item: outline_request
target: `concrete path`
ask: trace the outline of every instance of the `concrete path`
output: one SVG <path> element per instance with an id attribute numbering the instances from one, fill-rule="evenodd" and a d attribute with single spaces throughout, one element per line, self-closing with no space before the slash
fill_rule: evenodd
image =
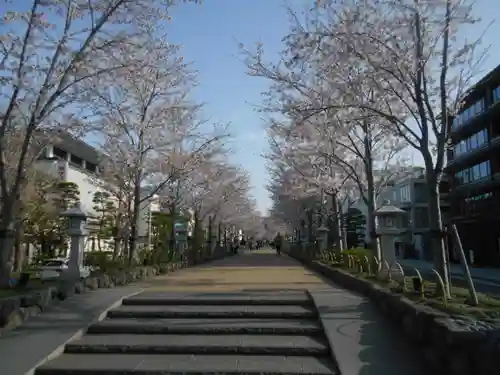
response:
<path id="1" fill-rule="evenodd" d="M 184 292 L 246 292 L 268 290 L 268 291 L 277 290 L 283 291 L 288 290 L 310 290 L 324 287 L 324 281 L 310 271 L 304 269 L 300 263 L 286 256 L 277 256 L 274 251 L 263 249 L 265 250 L 246 251 L 245 253 L 213 262 L 197 267 L 184 270 L 170 275 L 160 276 L 145 284 L 144 288 L 151 291 Z"/>
<path id="2" fill-rule="evenodd" d="M 108 308 L 114 303 L 124 297 L 142 291 L 139 286 L 127 286 L 110 289 L 101 289 L 93 292 L 74 296 L 67 300 L 58 303 L 50 307 L 39 315 L 32 318 L 16 329 L 1 336 L 0 341 L 0 373 L 7 375 L 23 375 L 34 368 L 42 361 L 46 360 L 48 356 L 64 344 L 81 330 L 84 329 L 94 321 Z"/>
<path id="3" fill-rule="evenodd" d="M 270 338 L 263 336 L 264 340 L 257 340 L 248 336 L 256 333 L 261 335 L 296 334 L 299 327 L 307 335 L 315 336 L 321 327 L 313 323 L 293 325 L 295 315 L 300 313 L 305 320 L 310 314 L 309 310 L 291 306 L 278 309 L 269 309 L 264 307 L 250 308 L 252 298 L 258 298 L 260 306 L 269 304 L 266 300 L 274 300 L 273 305 L 286 297 L 274 297 L 278 294 L 297 293 L 308 290 L 314 301 L 332 353 L 342 375 L 416 375 L 429 373 L 422 363 L 420 353 L 408 345 L 403 337 L 363 298 L 336 287 L 324 279 L 301 266 L 297 261 L 285 256 L 278 256 L 271 250 L 260 250 L 246 253 L 168 275 L 143 283 L 128 294 L 142 287 L 145 291 L 132 301 L 108 313 L 107 320 L 93 325 L 93 332 L 102 335 L 118 334 L 137 340 L 128 348 L 138 351 L 163 345 L 177 353 L 172 355 L 172 361 L 191 368 L 199 368 L 200 364 L 212 363 L 215 370 L 229 374 L 251 369 L 248 373 L 260 373 L 267 368 L 256 366 L 263 357 L 248 357 L 244 342 L 253 342 L 253 352 L 269 350 Z M 46 353 L 37 357 L 43 358 L 55 347 L 60 345 L 76 331 L 91 322 L 90 314 L 85 324 L 71 324 L 58 335 L 59 323 L 52 323 L 57 327 L 54 333 L 47 325 L 36 335 L 20 337 L 17 341 L 8 338 L 0 340 L 0 354 L 1 372 L 10 375 L 24 375 L 24 368 L 29 368 L 37 363 L 23 355 L 22 364 L 17 368 L 3 360 L 19 359 L 19 352 L 26 348 L 25 342 L 31 341 L 27 350 L 45 345 Z M 220 335 L 225 333 L 247 335 L 246 339 L 230 344 L 241 353 L 236 361 L 220 363 L 212 362 L 202 354 L 201 346 L 217 351 L 224 350 L 219 339 L 204 338 L 201 332 L 209 327 Z M 97 350 L 96 345 L 109 348 L 116 341 L 116 337 L 107 343 L 87 335 L 85 341 L 66 348 L 66 355 L 36 374 L 70 374 L 61 370 L 75 361 L 78 350 Z M 324 350 L 324 343 L 297 336 L 297 346 L 303 350 Z M 158 333 L 158 322 L 170 337 L 169 341 L 152 339 L 150 333 Z M 130 357 L 129 366 L 135 366 L 142 361 L 139 354 L 126 354 Z M 275 342 L 277 353 L 287 348 L 287 339 Z M 178 336 L 186 334 L 197 335 L 197 341 L 185 342 Z M 270 317 L 267 323 L 252 318 L 253 313 L 262 316 L 263 312 Z M 101 291 L 82 296 L 89 301 L 81 301 L 81 309 Z M 123 354 L 105 354 L 116 356 L 116 361 L 108 361 L 109 366 L 116 366 Z M 243 308 L 223 308 L 223 299 Z M 64 314 L 54 313 L 52 320 L 65 322 Z M 191 304 L 206 307 L 178 309 L 174 306 Z M 198 355 L 186 356 L 185 349 L 201 351 Z M 196 317 L 196 309 L 209 318 L 204 324 L 201 316 Z M 314 367 L 318 373 L 332 373 L 330 369 Z M 292 358 L 286 365 L 292 369 L 297 358 Z M 168 365 L 164 362 L 149 365 L 156 368 Z M 173 366 L 171 370 L 175 372 L 187 369 Z M 90 354 L 98 359 L 103 359 L 102 354 Z M 189 302 L 183 295 L 199 300 Z M 109 295 L 107 305 L 111 304 L 113 298 Z M 154 302 L 159 299 L 164 300 L 160 305 Z M 118 332 L 124 327 L 130 332 Z M 118 293 L 122 288 L 109 291 Z M 115 301 L 123 296 L 116 294 Z M 263 363 L 273 360 L 270 356 Z M 28 367 L 29 359 L 33 364 Z M 281 314 L 283 319 L 276 319 Z"/>

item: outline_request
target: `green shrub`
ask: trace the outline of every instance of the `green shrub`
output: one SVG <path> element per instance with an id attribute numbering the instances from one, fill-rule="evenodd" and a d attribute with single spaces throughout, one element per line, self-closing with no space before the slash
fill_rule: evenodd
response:
<path id="1" fill-rule="evenodd" d="M 116 270 L 121 270 L 130 268 L 127 261 L 124 257 L 118 258 L 113 259 L 112 253 L 106 252 L 89 252 L 85 254 L 84 265 L 94 268 L 99 272 L 105 273 Z"/>
<path id="2" fill-rule="evenodd" d="M 366 256 L 370 260 L 373 256 L 373 252 L 369 249 L 367 249 L 360 247 L 356 248 L 354 248 L 342 251 L 342 254 L 347 255 L 351 255 L 360 259 L 362 259 Z"/>

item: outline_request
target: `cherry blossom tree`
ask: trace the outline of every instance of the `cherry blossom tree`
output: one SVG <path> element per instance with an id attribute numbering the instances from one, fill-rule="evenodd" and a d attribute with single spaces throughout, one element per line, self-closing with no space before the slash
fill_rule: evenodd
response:
<path id="1" fill-rule="evenodd" d="M 293 167 L 302 176 L 306 189 L 301 183 L 297 187 L 306 195 L 311 193 L 319 195 L 315 187 L 332 198 L 337 216 L 337 227 L 340 228 L 342 204 L 337 203 L 340 195 L 345 199 L 352 198 L 352 190 L 357 190 L 355 195 L 361 198 L 368 208 L 368 224 L 371 229 L 368 241 L 379 258 L 380 256 L 375 234 L 375 213 L 377 197 L 381 191 L 400 169 L 401 159 L 399 155 L 406 145 L 382 124 L 383 118 L 350 109 L 340 109 L 330 110 L 326 104 L 337 101 L 337 94 L 345 95 L 336 88 L 336 76 L 327 71 L 327 56 L 318 57 L 318 52 L 312 49 L 305 52 L 294 52 L 303 37 L 298 31 L 300 24 L 293 24 L 291 35 L 286 38 L 287 44 L 280 64 L 268 63 L 264 62 L 263 49 L 258 47 L 255 54 L 245 50 L 246 62 L 250 75 L 269 79 L 272 83 L 270 91 L 265 94 L 265 111 L 276 112 L 290 120 L 286 121 L 271 121 L 269 134 L 274 152 L 286 164 Z M 374 93 L 368 93 L 360 87 L 356 94 L 363 101 L 368 96 L 374 97 Z"/>
<path id="2" fill-rule="evenodd" d="M 245 172 L 238 167 L 229 163 L 228 158 L 225 154 L 229 151 L 225 149 L 223 153 L 216 155 L 211 159 L 207 159 L 194 170 L 192 170 L 184 180 L 183 199 L 182 205 L 191 210 L 193 212 L 195 240 L 194 252 L 203 247 L 199 242 L 203 228 L 207 228 L 207 241 L 211 246 L 214 245 L 212 237 L 215 233 L 214 228 L 227 219 L 234 219 L 234 217 L 227 217 L 228 214 L 234 214 L 234 210 L 238 205 L 240 201 L 248 199 L 249 190 L 248 177 Z M 233 208 L 229 213 L 228 208 Z"/>
<path id="3" fill-rule="evenodd" d="M 197 168 L 219 148 L 225 135 L 223 128 L 215 128 L 208 133 L 200 128 L 202 123 L 197 117 L 201 107 L 186 100 L 194 79 L 177 53 L 179 47 L 153 39 L 136 51 L 138 62 L 116 77 L 114 82 L 107 87 L 100 87 L 97 81 L 89 80 L 89 84 L 94 86 L 91 103 L 93 110 L 92 120 L 94 129 L 102 135 L 100 147 L 106 156 L 108 172 L 105 180 L 109 190 L 114 190 L 124 198 L 130 220 L 128 224 L 130 229 L 128 253 L 131 262 L 136 252 L 139 216 L 142 203 L 147 201 L 153 196 L 177 184 L 190 172 Z"/>
<path id="4" fill-rule="evenodd" d="M 33 0 L 20 7 L 4 3 L 1 14 L 0 57 L 0 87 L 3 106 L 0 113 L 0 195 L 2 200 L 0 244 L 0 281 L 2 285 L 7 282 L 8 272 L 6 265 L 11 253 L 12 245 L 8 235 L 18 214 L 21 190 L 28 170 L 34 159 L 28 156 L 35 135 L 44 129 L 63 127 L 67 129 L 80 128 L 84 107 L 80 103 L 89 94 L 83 84 L 90 78 L 97 77 L 103 87 L 112 80 L 113 72 L 128 65 L 135 49 L 142 44 L 144 35 L 159 32 L 159 28 L 169 16 L 168 11 L 175 1 L 167 0 L 72 0 Z M 14 125 L 20 129 L 23 139 L 12 177 L 8 178 L 4 153 L 8 143 L 9 133 Z"/>
<path id="5" fill-rule="evenodd" d="M 422 2 L 414 0 L 394 1 L 379 0 L 319 1 L 315 10 L 314 27 L 301 34 L 304 38 L 302 44 L 328 55 L 329 70 L 337 77 L 337 86 L 343 94 L 336 103 L 326 103 L 322 108 L 337 109 L 357 109 L 381 119 L 387 129 L 421 154 L 424 161 L 429 203 L 429 215 L 433 249 L 437 266 L 444 280 L 448 280 L 439 192 L 439 185 L 442 177 L 446 151 L 451 125 L 450 119 L 460 110 L 465 91 L 477 73 L 484 54 L 480 49 L 480 39 L 469 40 L 465 38 L 467 27 L 479 21 L 473 14 L 473 2 L 468 0 L 439 0 Z M 360 100 L 358 95 L 360 84 L 376 94 L 376 100 Z"/>

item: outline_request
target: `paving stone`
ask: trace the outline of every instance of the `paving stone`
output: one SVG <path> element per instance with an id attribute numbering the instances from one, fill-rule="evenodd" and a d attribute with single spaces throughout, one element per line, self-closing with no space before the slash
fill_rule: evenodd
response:
<path id="1" fill-rule="evenodd" d="M 324 355 L 329 356 L 330 351 L 327 341 L 320 338 L 305 336 L 268 335 L 139 335 L 88 335 L 67 345 L 65 349 L 65 353 L 95 353 L 162 354 L 237 354 L 306 356 L 311 355 L 315 356 Z"/>
<path id="2" fill-rule="evenodd" d="M 296 374 L 329 375 L 337 374 L 336 368 L 332 362 L 326 359 L 311 357 L 265 356 L 252 356 L 230 355 L 221 356 L 211 355 L 139 355 L 101 354 L 91 355 L 64 354 L 58 358 L 47 363 L 36 370 L 35 375 L 111 375 L 194 374 L 224 374 L 229 375 L 285 374 L 292 375 Z"/>
<path id="3" fill-rule="evenodd" d="M 139 305 L 134 305 L 130 306 L 122 306 L 108 312 L 107 316 L 110 318 L 280 318 L 284 319 L 289 318 L 298 318 L 313 319 L 317 318 L 317 313 L 315 309 L 299 306 L 263 305 L 265 306 L 247 305 L 226 306 L 216 305 L 191 305 L 161 306 Z"/>
<path id="4" fill-rule="evenodd" d="M 292 334 L 296 335 L 303 334 L 322 334 L 322 328 L 318 322 L 309 320 L 289 319 L 174 319 L 106 319 L 106 320 L 94 323 L 87 329 L 87 333 L 130 334 L 237 334 Z"/>

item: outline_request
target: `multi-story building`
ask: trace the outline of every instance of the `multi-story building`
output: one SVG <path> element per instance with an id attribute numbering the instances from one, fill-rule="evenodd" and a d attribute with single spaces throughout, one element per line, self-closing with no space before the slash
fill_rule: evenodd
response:
<path id="1" fill-rule="evenodd" d="M 62 181 L 75 183 L 79 189 L 79 196 L 81 209 L 91 217 L 96 215 L 93 200 L 95 193 L 100 191 L 104 191 L 106 185 L 101 178 L 102 169 L 100 166 L 104 157 L 97 149 L 65 132 L 58 132 L 57 135 L 52 135 L 48 144 L 45 142 L 45 149 L 40 155 L 35 166 L 40 170 Z M 151 213 L 158 210 L 158 197 L 154 196 L 149 199 L 147 199 L 141 204 L 138 225 L 138 232 L 139 242 L 144 244 L 148 243 L 149 235 L 151 228 Z M 87 250 L 91 250 L 96 247 L 94 242 L 91 238 L 86 243 Z"/>
<path id="2" fill-rule="evenodd" d="M 44 152 L 41 154 L 37 162 L 36 167 L 61 181 L 74 183 L 78 186 L 81 209 L 90 215 L 95 215 L 94 208 L 93 199 L 95 192 L 102 191 L 103 183 L 99 177 L 100 170 L 99 166 L 102 156 L 95 148 L 65 132 L 60 132 L 55 136 L 51 137 L 50 143 L 46 144 Z"/>
<path id="3" fill-rule="evenodd" d="M 433 255 L 429 250 L 430 233 L 429 222 L 428 199 L 428 192 L 425 177 L 425 170 L 420 167 L 410 167 L 404 169 L 400 176 L 393 179 L 379 193 L 377 199 L 376 207 L 382 206 L 385 201 L 390 201 L 390 204 L 406 211 L 407 213 L 403 219 L 403 228 L 405 232 L 395 244 L 396 248 L 395 251 L 398 258 L 410 258 L 431 260 Z M 448 200 L 448 182 L 446 176 L 441 183 L 440 189 L 441 195 L 441 208 L 443 220 L 445 223 L 448 218 L 448 211 L 450 206 Z M 357 209 L 366 216 L 367 212 L 366 206 L 362 200 L 358 200 L 352 207 Z"/>
<path id="4" fill-rule="evenodd" d="M 429 194 L 423 168 L 416 168 L 415 172 L 395 182 L 392 188 L 392 204 L 401 209 L 405 210 L 407 213 L 403 221 L 403 225 L 406 230 L 406 232 L 399 249 L 401 258 L 410 258 L 432 260 L 433 256 L 430 250 L 430 232 L 428 194 Z M 442 219 L 445 224 L 448 221 L 450 205 L 448 201 L 448 181 L 445 176 L 441 182 L 440 187 L 441 209 Z"/>
<path id="5" fill-rule="evenodd" d="M 451 223 L 456 224 L 466 254 L 473 263 L 484 265 L 500 266 L 500 104 L 500 66 L 498 66 L 469 90 L 462 103 L 462 110 L 452 119 L 450 132 L 451 144 L 447 154 L 448 160 L 446 168 L 450 181 Z"/>

